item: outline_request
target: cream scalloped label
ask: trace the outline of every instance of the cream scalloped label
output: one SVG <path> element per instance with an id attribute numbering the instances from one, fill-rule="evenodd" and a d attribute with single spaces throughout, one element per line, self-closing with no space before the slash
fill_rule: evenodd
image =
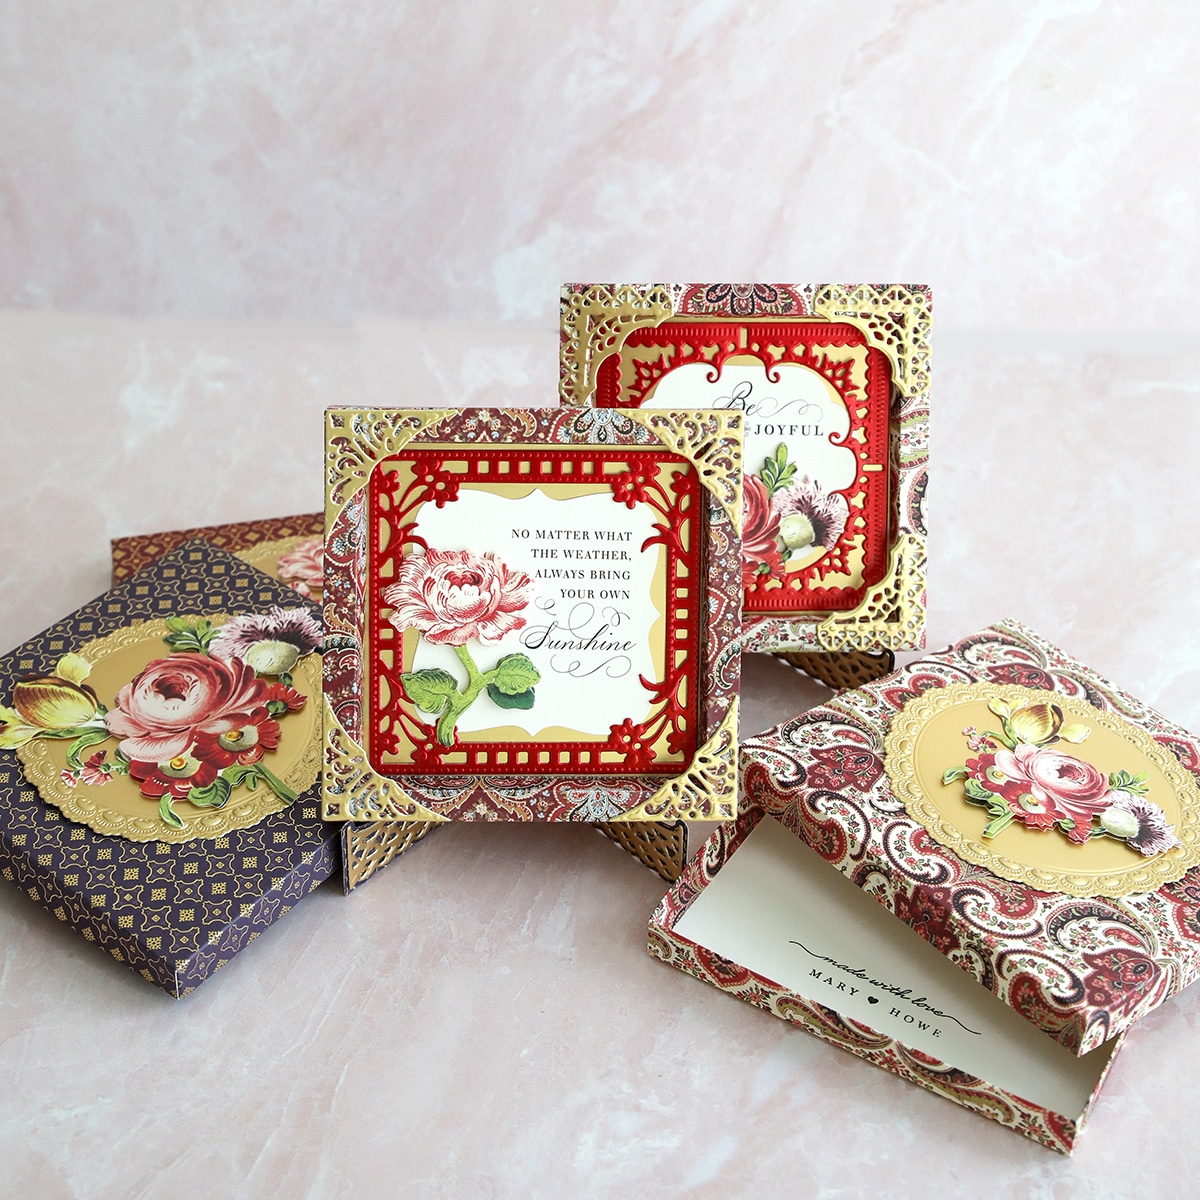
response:
<path id="1" fill-rule="evenodd" d="M 160 818 L 159 799 L 144 795 L 137 781 L 126 774 L 110 774 L 100 765 L 90 773 L 71 769 L 67 758 L 73 742 L 65 738 L 36 737 L 15 749 L 28 780 L 35 785 L 41 798 L 71 819 L 101 833 L 138 841 L 174 843 L 221 836 L 231 831 L 251 827 L 290 804 L 267 784 L 236 786 L 222 807 L 199 807 L 184 799 L 175 800 L 172 811 L 181 824 L 175 829 Z M 262 756 L 274 777 L 298 795 L 317 780 L 321 757 L 321 657 L 309 652 L 291 668 L 292 687 L 308 700 L 299 711 L 290 711 L 279 720 L 279 746 Z M 169 658 L 164 639 L 171 632 L 165 619 L 134 623 L 77 648 L 69 658 L 90 664 L 85 690 L 111 711 L 117 693 L 154 661 Z M 105 752 L 105 764 L 113 761 L 117 738 L 90 745 L 81 752 L 84 765 L 91 756 Z"/>
<path id="2" fill-rule="evenodd" d="M 907 702 L 893 719 L 885 741 L 885 769 L 894 792 L 910 816 L 961 859 L 1037 889 L 1077 896 L 1122 896 L 1156 890 L 1200 863 L 1200 792 L 1191 774 L 1144 730 L 1116 714 L 1057 693 L 1004 684 L 974 683 L 932 688 Z"/>

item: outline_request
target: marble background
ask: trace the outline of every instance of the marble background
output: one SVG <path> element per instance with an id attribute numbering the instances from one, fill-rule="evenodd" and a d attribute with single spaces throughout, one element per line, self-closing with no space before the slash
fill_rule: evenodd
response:
<path id="1" fill-rule="evenodd" d="M 557 286 L 563 279 L 926 279 L 936 287 L 930 638 L 937 645 L 1010 614 L 1200 732 L 1200 640 L 1194 457 L 1200 444 L 1200 328 L 1189 307 L 1196 264 L 1200 14 L 1182 5 L 1113 2 L 758 4 L 413 4 L 12 0 L 0 28 L 0 326 L 0 643 L 12 647 L 105 587 L 110 536 L 319 508 L 322 409 L 327 403 L 545 404 L 555 395 Z M 644 926 L 663 884 L 592 831 L 464 826 L 439 832 L 348 900 L 325 887 L 186 1001 L 172 1003 L 9 887 L 0 888 L 0 1138 L 7 1189 L 36 1197 L 416 1195 L 454 1197 L 905 1194 L 1105 1197 L 1175 1192 L 1187 1178 L 1200 1095 L 1200 994 L 1184 992 L 1134 1031 L 1070 1162 L 865 1065 L 648 958 Z M 746 733 L 818 702 L 823 692 L 774 659 L 746 659 Z"/>

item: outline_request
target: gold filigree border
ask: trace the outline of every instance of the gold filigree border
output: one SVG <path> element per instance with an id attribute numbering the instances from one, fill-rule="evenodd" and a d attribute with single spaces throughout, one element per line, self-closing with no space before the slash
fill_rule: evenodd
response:
<path id="1" fill-rule="evenodd" d="M 728 516 L 736 532 L 740 535 L 742 510 L 741 474 L 743 419 L 741 414 L 715 410 L 686 411 L 629 409 L 622 412 L 652 433 L 667 450 L 687 459 L 695 469 L 700 482 L 716 499 Z"/>
<path id="2" fill-rule="evenodd" d="M 590 403 L 596 384 L 596 374 L 601 364 L 609 354 L 620 349 L 630 334 L 638 327 L 656 325 L 673 315 L 674 306 L 670 288 L 665 285 L 591 285 L 578 292 L 566 291 L 562 297 L 561 316 L 562 336 L 560 394 L 563 404 L 571 406 L 584 406 Z"/>
<path id="3" fill-rule="evenodd" d="M 394 781 L 375 772 L 364 750 L 345 730 L 326 697 L 323 708 L 325 729 L 325 760 L 323 776 L 323 818 L 334 821 L 372 821 L 389 820 L 443 822 L 448 820 L 413 799 Z"/>
<path id="4" fill-rule="evenodd" d="M 885 739 L 885 770 L 894 794 L 903 802 L 908 815 L 923 826 L 934 839 L 966 861 L 982 867 L 1003 878 L 1022 883 L 1038 890 L 1077 897 L 1102 896 L 1114 898 L 1153 891 L 1178 879 L 1200 862 L 1200 791 L 1190 773 L 1146 731 L 1115 714 L 1058 693 L 1007 684 L 973 683 L 931 688 L 907 702 L 893 719 Z M 1100 876 L 1040 869 L 1001 854 L 947 823 L 920 787 L 916 771 L 917 739 L 931 717 L 967 701 L 984 701 L 997 696 L 1017 704 L 1053 703 L 1071 715 L 1099 725 L 1119 736 L 1155 765 L 1167 780 L 1179 800 L 1181 817 L 1175 831 L 1181 845 L 1151 858 L 1133 862 L 1127 870 Z"/>
<path id="5" fill-rule="evenodd" d="M 846 612 L 834 612 L 819 622 L 815 631 L 817 647 L 822 650 L 838 651 L 857 650 L 900 650 L 914 646 L 924 622 L 925 564 L 925 539 L 914 532 L 901 532 L 889 552 L 888 568 L 883 578 L 869 590 L 857 607 Z"/>
<path id="6" fill-rule="evenodd" d="M 332 409 L 326 412 L 326 448 L 325 464 L 326 486 L 326 528 L 342 508 L 365 486 L 376 463 L 398 452 L 423 430 L 453 415 L 453 410 L 358 410 Z"/>
<path id="7" fill-rule="evenodd" d="M 893 368 L 893 381 L 898 391 L 908 399 L 928 391 L 930 363 L 929 340 L 932 318 L 928 295 L 920 289 L 897 284 L 881 287 L 867 284 L 851 285 L 822 284 L 814 286 L 811 307 L 814 315 L 851 324 L 862 332 L 870 345 L 881 350 L 888 356 Z"/>
<path id="8" fill-rule="evenodd" d="M 173 829 L 158 818 L 156 804 L 147 798 L 147 815 L 143 818 L 105 808 L 102 792 L 99 797 L 64 784 L 60 767 L 52 761 L 49 743 L 37 737 L 16 751 L 27 778 L 35 785 L 42 799 L 60 810 L 63 815 L 102 834 L 118 836 L 137 843 L 153 841 L 173 844 L 218 837 L 235 830 L 252 827 L 269 815 L 287 808 L 288 804 L 263 784 L 253 792 L 240 787 L 228 804 L 221 809 L 201 809 L 195 817 L 183 816 L 183 829 Z M 95 665 L 113 653 L 149 641 L 160 641 L 169 631 L 164 620 L 158 619 L 139 621 L 77 648 L 74 652 Z M 307 791 L 318 778 L 321 754 L 321 722 L 317 721 L 306 749 L 283 780 L 297 794 Z M 311 704 L 321 693 L 321 659 L 317 653 L 303 657 L 293 671 L 296 689 L 306 695 Z M 132 781 L 118 779 L 106 786 L 136 786 Z M 225 616 L 209 614 L 209 619 L 219 625 Z"/>
<path id="9" fill-rule="evenodd" d="M 689 767 L 679 775 L 669 779 L 641 804 L 613 818 L 609 824 L 669 819 L 717 821 L 732 820 L 737 816 L 737 759 L 738 701 L 735 697 L 720 724 L 709 739 L 697 751 Z"/>

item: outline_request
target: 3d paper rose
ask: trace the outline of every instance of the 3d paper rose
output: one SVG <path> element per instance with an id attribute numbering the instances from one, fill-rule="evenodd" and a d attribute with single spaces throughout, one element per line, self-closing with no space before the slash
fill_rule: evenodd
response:
<path id="1" fill-rule="evenodd" d="M 401 561 L 397 581 L 383 590 L 383 599 L 394 608 L 388 619 L 399 630 L 411 627 L 418 629 L 431 643 L 461 647 L 473 638 L 483 642 L 495 642 L 526 625 L 521 613 L 531 598 L 534 583 L 526 573 L 512 570 L 492 553 L 478 554 L 470 550 L 446 551 L 429 548 L 421 555 L 410 555 Z"/>
<path id="2" fill-rule="evenodd" d="M 776 573 L 783 568 L 778 542 L 779 518 L 772 505 L 767 487 L 757 476 L 747 475 L 744 482 L 743 501 L 743 537 L 742 552 L 744 581 L 750 582 L 754 574 Z M 766 573 L 759 570 L 763 564 L 769 569 Z"/>
<path id="3" fill-rule="evenodd" d="M 250 712 L 267 706 L 270 688 L 248 665 L 236 659 L 223 660 L 200 653 L 183 653 L 152 661 L 133 681 L 118 691 L 113 708 L 105 715 L 109 732 L 122 739 L 118 748 L 127 759 L 159 764 L 186 754 L 201 733 L 225 733 L 231 720 L 248 720 Z"/>
<path id="4" fill-rule="evenodd" d="M 1090 763 L 1049 748 L 1030 744 L 1018 744 L 1014 751 L 1003 748 L 966 763 L 968 773 L 986 787 L 1004 796 L 1014 816 L 1030 827 L 1048 829 L 1060 820 L 1069 819 L 1075 824 L 1066 830 L 1069 839 L 1078 842 L 1087 841 L 1092 820 L 1109 806 L 1109 784 L 1106 776 Z"/>
<path id="5" fill-rule="evenodd" d="M 280 579 L 296 591 L 310 598 L 323 587 L 323 542 L 321 538 L 315 537 L 303 541 L 279 558 L 277 564 Z"/>

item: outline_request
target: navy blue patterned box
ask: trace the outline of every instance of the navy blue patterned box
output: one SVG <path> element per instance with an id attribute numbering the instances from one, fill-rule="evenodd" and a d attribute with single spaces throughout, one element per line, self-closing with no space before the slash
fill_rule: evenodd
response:
<path id="1" fill-rule="evenodd" d="M 0 873 L 83 936 L 176 997 L 187 994 L 326 878 L 339 871 L 338 830 L 320 819 L 318 775 L 321 751 L 319 610 L 295 592 L 205 541 L 187 542 L 0 660 Z"/>

